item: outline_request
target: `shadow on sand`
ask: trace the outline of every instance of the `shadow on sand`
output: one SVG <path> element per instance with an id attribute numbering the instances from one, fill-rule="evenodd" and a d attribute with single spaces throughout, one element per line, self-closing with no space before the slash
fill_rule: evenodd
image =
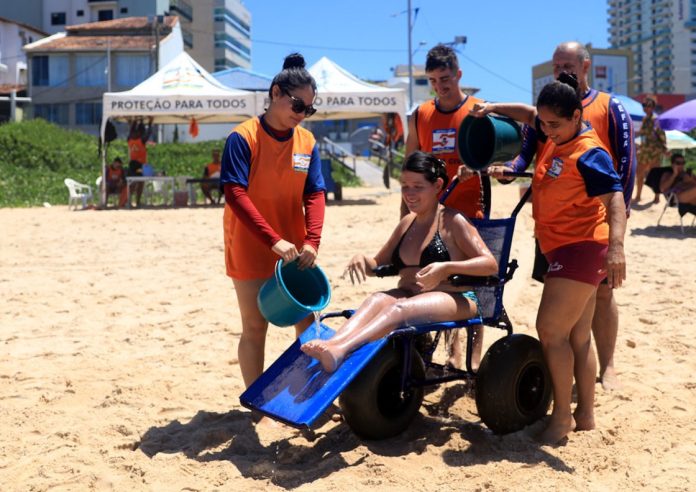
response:
<path id="1" fill-rule="evenodd" d="M 443 452 L 443 461 L 450 466 L 464 466 L 499 461 L 510 461 L 528 464 L 544 462 L 553 469 L 564 472 L 574 471 L 559 459 L 543 450 L 532 439 L 518 433 L 508 436 L 496 436 L 479 423 L 464 423 L 419 415 L 405 432 L 394 438 L 381 441 L 364 441 L 357 437 L 345 423 L 334 424 L 325 432 L 302 431 L 286 428 L 274 429 L 274 436 L 283 436 L 275 440 L 260 438 L 250 412 L 233 410 L 224 414 L 204 411 L 199 411 L 187 424 L 175 420 L 162 427 L 153 427 L 147 430 L 134 450 L 139 450 L 151 458 L 160 453 L 181 453 L 193 460 L 204 462 L 223 460 L 232 463 L 246 479 L 269 480 L 280 487 L 292 489 L 328 476 L 343 469 L 362 465 L 370 454 L 393 457 L 425 452 L 428 447 L 444 447 L 458 433 L 471 445 L 464 451 L 448 449 Z M 317 429 L 327 424 L 330 412 L 326 412 L 327 417 L 317 424 Z"/>

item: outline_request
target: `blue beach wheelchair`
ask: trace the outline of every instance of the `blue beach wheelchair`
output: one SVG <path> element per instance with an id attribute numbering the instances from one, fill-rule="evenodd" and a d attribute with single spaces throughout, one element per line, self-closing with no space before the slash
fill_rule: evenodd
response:
<path id="1" fill-rule="evenodd" d="M 529 196 L 529 190 L 516 206 L 509 218 L 471 220 L 500 265 L 498 275 L 489 277 L 469 277 L 457 276 L 450 279 L 454 284 L 472 286 L 480 301 L 480 316 L 471 319 L 400 327 L 386 337 L 369 343 L 349 354 L 334 373 L 326 373 L 318 361 L 301 352 L 300 346 L 313 338 L 329 339 L 335 332 L 329 326 L 332 319 L 352 316 L 352 309 L 322 315 L 319 327 L 311 326 L 240 396 L 242 405 L 293 427 L 309 428 L 337 397 L 346 423 L 358 436 L 368 439 L 383 439 L 397 435 L 406 429 L 418 413 L 423 399 L 425 387 L 457 380 L 474 382 L 477 412 L 484 424 L 495 433 L 503 434 L 517 431 L 543 417 L 548 409 L 551 397 L 551 383 L 539 341 L 527 335 L 513 334 L 512 324 L 503 305 L 503 290 L 517 268 L 517 261 L 509 258 L 516 218 Z M 465 369 L 455 369 L 431 360 L 444 331 L 459 328 L 467 329 Z M 494 343 L 485 354 L 477 371 L 472 370 L 473 327 L 480 324 L 504 330 L 506 335 Z M 390 268 L 379 269 L 375 272 L 380 275 Z"/>

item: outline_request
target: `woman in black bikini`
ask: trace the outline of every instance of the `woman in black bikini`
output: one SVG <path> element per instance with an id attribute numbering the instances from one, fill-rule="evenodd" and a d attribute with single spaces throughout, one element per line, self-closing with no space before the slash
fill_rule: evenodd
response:
<path id="1" fill-rule="evenodd" d="M 353 282 L 364 280 L 379 265 L 392 264 L 400 276 L 397 288 L 370 295 L 331 339 L 326 341 L 314 340 L 302 345 L 302 351 L 319 360 L 327 372 L 335 371 L 347 354 L 368 342 L 381 338 L 403 324 L 417 324 L 470 318 L 477 313 L 477 301 L 474 294 L 465 287 L 454 287 L 447 280 L 453 274 L 486 276 L 493 275 L 498 271 L 497 263 L 474 227 L 462 214 L 439 203 L 438 196 L 448 182 L 444 162 L 429 154 L 418 151 L 410 155 L 403 166 L 401 180 L 402 196 L 410 212 L 400 222 L 389 239 L 373 259 L 360 254 L 353 257 L 346 269 Z"/>

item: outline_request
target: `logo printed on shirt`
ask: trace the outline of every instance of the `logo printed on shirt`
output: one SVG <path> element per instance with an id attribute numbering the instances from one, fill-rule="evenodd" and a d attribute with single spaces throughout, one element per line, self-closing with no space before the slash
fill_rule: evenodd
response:
<path id="1" fill-rule="evenodd" d="M 308 171 L 311 159 L 311 155 L 307 154 L 292 154 L 293 166 L 293 171 L 299 172 L 308 173 Z"/>
<path id="2" fill-rule="evenodd" d="M 546 174 L 556 179 L 561 173 L 563 169 L 563 160 L 557 157 L 552 158 L 552 163 Z"/>
<path id="3" fill-rule="evenodd" d="M 433 130 L 432 141 L 433 139 L 432 150 L 433 154 L 450 152 L 455 150 L 456 136 L 456 128 L 449 128 L 447 129 L 437 129 Z"/>

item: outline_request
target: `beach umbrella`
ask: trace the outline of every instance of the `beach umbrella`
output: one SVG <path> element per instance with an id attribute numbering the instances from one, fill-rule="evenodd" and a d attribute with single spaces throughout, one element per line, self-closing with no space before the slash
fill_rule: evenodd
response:
<path id="1" fill-rule="evenodd" d="M 667 148 L 671 150 L 678 149 L 685 149 L 696 148 L 696 140 L 684 133 L 678 130 L 666 130 L 665 132 L 667 140 Z"/>
<path id="2" fill-rule="evenodd" d="M 684 133 L 678 130 L 666 130 L 665 132 L 667 144 L 667 149 L 672 150 L 696 148 L 696 140 Z M 635 142 L 640 145 L 640 137 L 636 137 Z"/>
<path id="3" fill-rule="evenodd" d="M 612 97 L 618 100 L 622 105 L 629 115 L 633 121 L 641 121 L 645 117 L 645 113 L 642 106 L 640 102 L 625 95 L 616 94 L 612 94 Z"/>
<path id="4" fill-rule="evenodd" d="M 658 120 L 661 127 L 666 130 L 672 130 L 689 131 L 696 128 L 696 99 L 681 104 L 665 112 L 658 117 Z"/>

